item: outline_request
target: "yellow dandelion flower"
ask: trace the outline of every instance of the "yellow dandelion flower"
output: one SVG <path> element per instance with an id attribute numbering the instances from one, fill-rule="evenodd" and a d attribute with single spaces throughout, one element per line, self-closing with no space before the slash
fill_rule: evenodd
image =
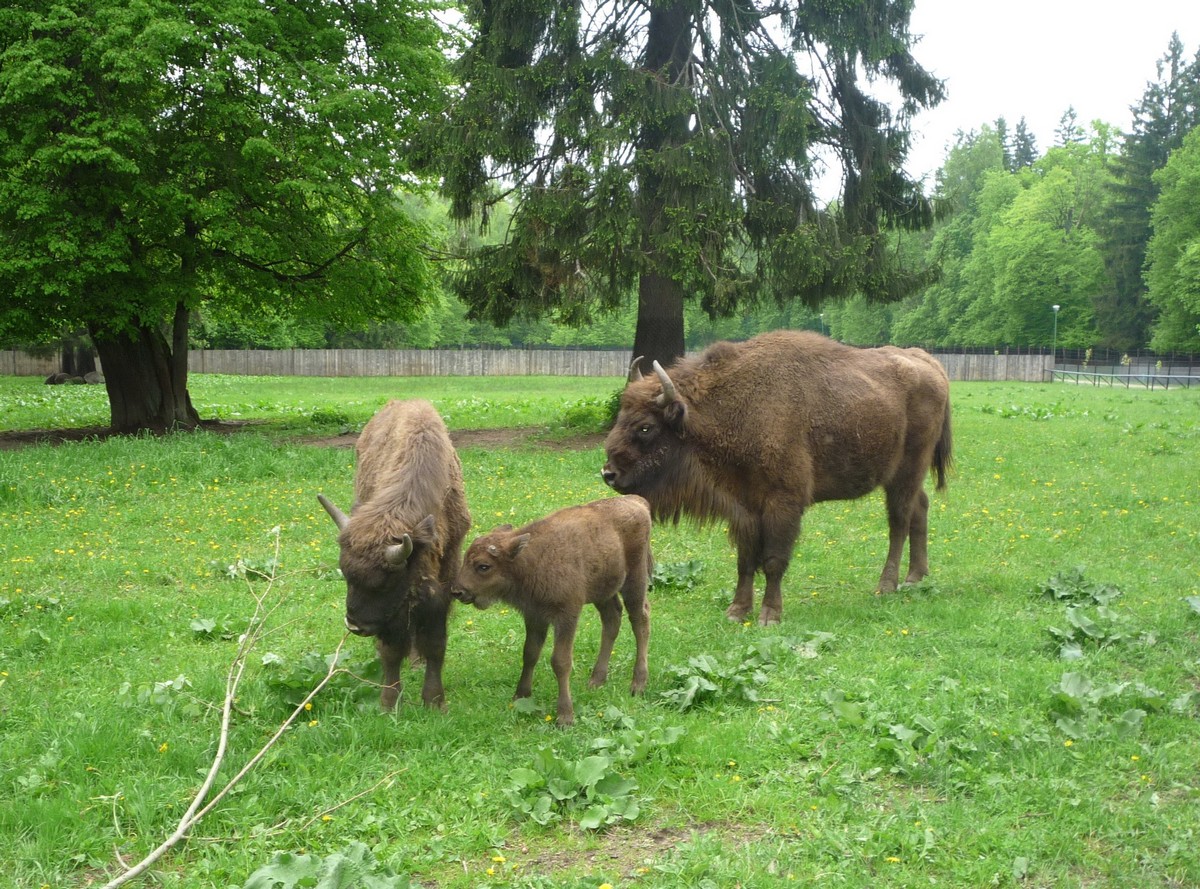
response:
<path id="1" fill-rule="evenodd" d="M 1073 741 L 1071 740 L 1065 740 L 1063 746 L 1065 747 L 1069 747 L 1073 746 Z"/>
<path id="2" fill-rule="evenodd" d="M 165 753 L 169 748 L 168 742 L 163 742 L 158 748 L 158 753 Z"/>
<path id="3" fill-rule="evenodd" d="M 495 863 L 504 863 L 506 860 L 505 856 L 501 854 L 495 854 L 491 860 Z"/>
<path id="4" fill-rule="evenodd" d="M 885 860 L 890 863 L 899 863 L 901 859 L 895 856 L 888 856 Z"/>

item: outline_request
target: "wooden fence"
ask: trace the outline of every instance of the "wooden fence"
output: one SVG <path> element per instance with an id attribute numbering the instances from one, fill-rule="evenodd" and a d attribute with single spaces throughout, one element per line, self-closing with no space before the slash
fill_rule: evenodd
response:
<path id="1" fill-rule="evenodd" d="M 189 353 L 190 373 L 279 376 L 351 377 L 360 376 L 466 376 L 523 375 L 625 377 L 632 356 L 627 351 L 526 350 L 194 350 Z M 1009 381 L 1048 382 L 1055 364 L 1050 355 L 1026 354 L 937 354 L 953 381 Z M 0 375 L 46 376 L 61 370 L 58 357 L 38 358 L 19 351 L 0 351 Z"/>

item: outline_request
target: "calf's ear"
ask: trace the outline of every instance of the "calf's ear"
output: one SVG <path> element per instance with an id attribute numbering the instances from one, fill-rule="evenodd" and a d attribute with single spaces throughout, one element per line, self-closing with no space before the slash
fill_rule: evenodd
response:
<path id="1" fill-rule="evenodd" d="M 516 556 L 523 550 L 530 540 L 531 535 L 527 533 L 513 538 L 509 543 L 508 548 L 508 554 L 511 559 Z"/>

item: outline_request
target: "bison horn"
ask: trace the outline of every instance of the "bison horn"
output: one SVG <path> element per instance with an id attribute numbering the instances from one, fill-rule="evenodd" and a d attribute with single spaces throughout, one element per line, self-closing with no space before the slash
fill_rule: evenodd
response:
<path id="1" fill-rule="evenodd" d="M 340 531 L 345 529 L 349 520 L 347 516 L 327 498 L 322 494 L 318 494 L 317 498 L 326 511 L 334 521 Z"/>
<path id="2" fill-rule="evenodd" d="M 637 382 L 643 380 L 643 374 L 641 373 L 639 365 L 644 356 L 638 356 L 633 359 L 630 365 L 627 378 L 627 382 Z"/>
<path id="3" fill-rule="evenodd" d="M 653 363 L 653 368 L 661 383 L 663 391 L 661 395 L 656 399 L 656 403 L 660 406 L 664 406 L 679 399 L 674 385 L 669 376 L 656 359 Z"/>
<path id="4" fill-rule="evenodd" d="M 398 567 L 402 566 L 406 564 L 413 551 L 413 542 L 410 534 L 404 534 L 401 543 L 390 545 L 385 549 L 384 559 L 388 564 Z"/>

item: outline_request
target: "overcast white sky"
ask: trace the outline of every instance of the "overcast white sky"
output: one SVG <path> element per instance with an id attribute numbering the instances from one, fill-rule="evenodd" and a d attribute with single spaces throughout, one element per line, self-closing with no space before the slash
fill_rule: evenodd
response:
<path id="1" fill-rule="evenodd" d="M 1180 35 L 1187 60 L 1194 58 L 1200 39 L 1200 0 L 1013 0 L 984 4 L 969 0 L 916 0 L 911 19 L 911 32 L 922 37 L 912 51 L 919 64 L 947 82 L 948 98 L 939 106 L 916 117 L 908 170 L 915 176 L 927 175 L 930 187 L 957 130 L 970 131 L 1003 115 L 1011 132 L 1023 115 L 1041 153 L 1054 144 L 1054 131 L 1068 106 L 1074 106 L 1081 126 L 1099 118 L 1127 132 L 1131 125 L 1129 107 L 1139 101 L 1148 83 L 1156 78 L 1155 62 L 1165 54 L 1173 31 Z"/>

